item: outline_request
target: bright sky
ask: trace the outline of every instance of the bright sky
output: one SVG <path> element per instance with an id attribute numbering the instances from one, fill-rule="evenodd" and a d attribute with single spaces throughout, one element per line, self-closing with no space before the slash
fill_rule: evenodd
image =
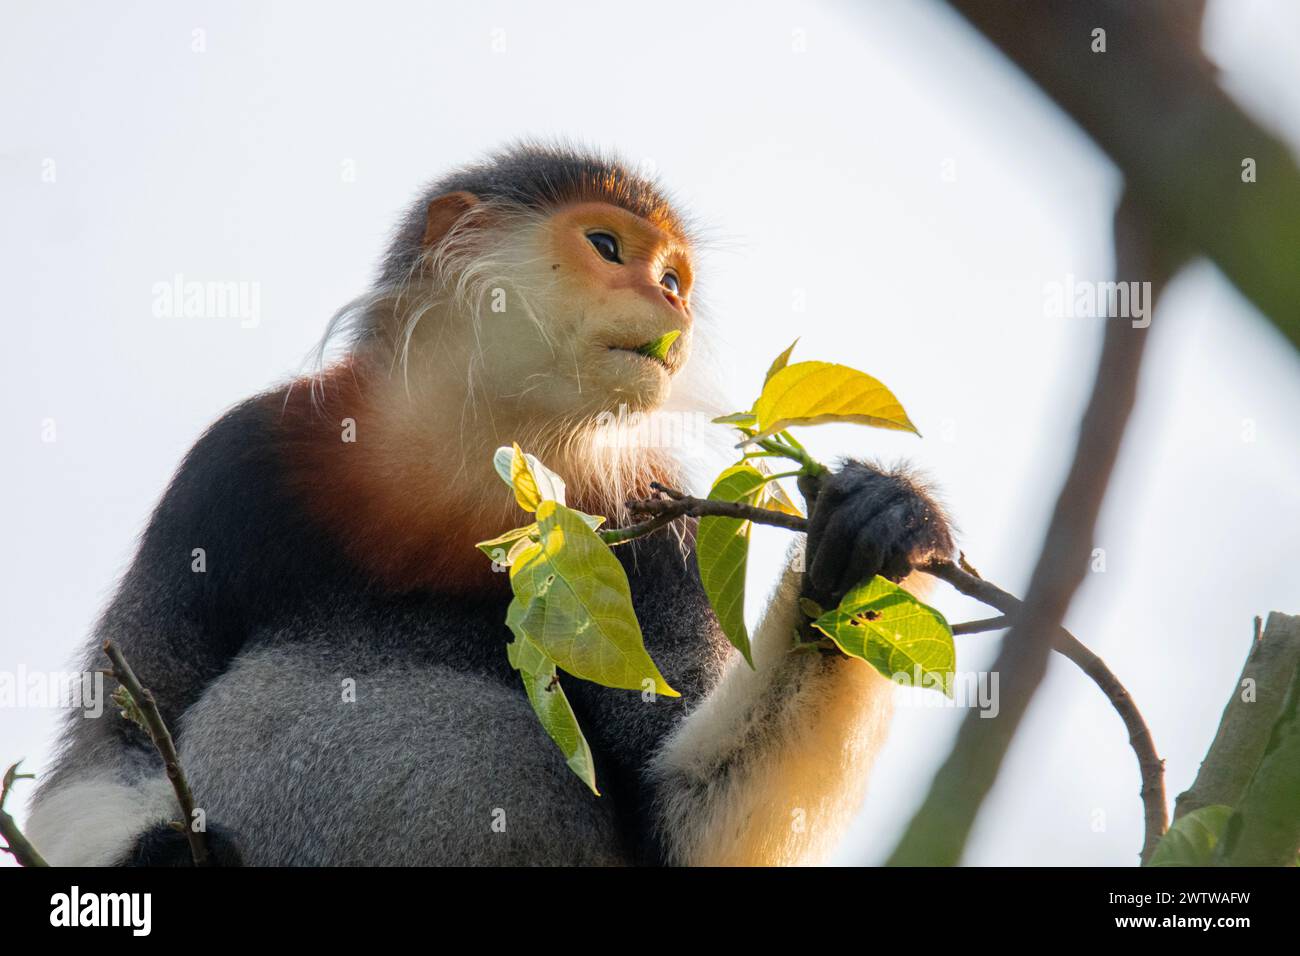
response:
<path id="1" fill-rule="evenodd" d="M 1095 360 L 1101 320 L 1046 317 L 1047 283 L 1109 278 L 1109 220 L 1119 179 L 1104 157 L 954 17 L 933 3 L 665 3 L 647 11 L 614 4 L 568 4 L 562 17 L 545 5 L 391 3 L 358 8 L 305 4 L 27 4 L 8 11 L 0 45 L 0 280 L 9 304 L 9 364 L 3 382 L 5 540 L 0 550 L 0 669 L 64 670 L 125 567 L 147 515 L 188 446 L 226 407 L 296 371 L 334 309 L 365 288 L 393 218 L 421 183 L 515 136 L 566 135 L 653 164 L 714 239 L 701 282 L 733 394 L 747 403 L 772 357 L 800 334 L 798 357 L 842 361 L 878 376 L 897 393 L 926 438 L 834 425 L 802 434 L 818 456 L 910 457 L 937 479 L 962 529 L 962 547 L 989 580 L 1022 592 L 1068 457 Z M 1170 799 L 1191 782 L 1248 647 L 1253 615 L 1300 609 L 1293 550 L 1300 539 L 1300 367 L 1295 352 L 1203 263 L 1174 283 L 1157 318 L 1140 401 L 1098 534 L 1107 569 L 1090 576 L 1066 622 L 1134 692 L 1167 762 Z M 1142 843 L 1137 767 L 1119 719 L 1084 676 L 1058 659 L 1034 704 L 965 858 L 976 864 L 1128 864 Z M 1254 0 L 1213 5 L 1205 41 L 1232 90 L 1262 118 L 1300 143 L 1300 66 L 1288 41 L 1300 31 L 1300 6 Z M 884 858 L 951 743 L 959 711 L 903 707 L 842 862 Z M 156 318 L 151 289 L 174 278 L 259 283 L 259 322 Z M 39 771 L 49 760 L 57 713 L 27 707 L 0 716 L 0 758 Z M 764 528 L 750 585 L 754 613 L 785 541 Z M 997 635 L 959 638 L 959 667 L 978 670 L 992 662 Z M 941 585 L 932 601 L 955 622 L 988 613 Z"/>

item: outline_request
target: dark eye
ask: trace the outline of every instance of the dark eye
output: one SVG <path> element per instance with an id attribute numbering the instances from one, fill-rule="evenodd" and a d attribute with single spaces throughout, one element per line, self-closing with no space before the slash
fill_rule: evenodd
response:
<path id="1" fill-rule="evenodd" d="M 617 239 L 612 235 L 606 232 L 596 231 L 587 234 L 588 240 L 603 259 L 614 263 L 621 263 Z"/>
<path id="2" fill-rule="evenodd" d="M 670 271 L 664 274 L 660 281 L 663 287 L 674 294 L 678 294 L 680 286 L 678 276 L 674 273 Z"/>

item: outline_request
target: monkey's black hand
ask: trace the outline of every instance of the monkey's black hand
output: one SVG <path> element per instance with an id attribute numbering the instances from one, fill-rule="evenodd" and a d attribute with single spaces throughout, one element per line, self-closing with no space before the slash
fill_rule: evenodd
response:
<path id="1" fill-rule="evenodd" d="M 953 545 L 949 524 L 943 512 L 927 490 L 904 472 L 885 472 L 863 462 L 848 461 L 839 472 L 822 476 L 811 510 L 805 553 L 804 592 L 825 607 L 835 606 L 848 590 L 878 574 L 896 582 L 927 558 L 950 555 Z"/>
<path id="2" fill-rule="evenodd" d="M 140 835 L 128 856 L 120 865 L 128 867 L 172 867 L 193 866 L 193 856 L 186 834 L 165 823 L 159 823 Z M 232 831 L 220 826 L 209 825 L 207 829 L 207 842 L 212 865 L 226 867 L 243 866 L 243 861 Z"/>

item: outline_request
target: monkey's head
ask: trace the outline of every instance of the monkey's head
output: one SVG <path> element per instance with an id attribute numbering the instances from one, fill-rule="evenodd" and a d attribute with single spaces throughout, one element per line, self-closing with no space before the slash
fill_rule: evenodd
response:
<path id="1" fill-rule="evenodd" d="M 495 477 L 492 461 L 496 448 L 516 441 L 565 477 L 570 504 L 619 524 L 628 522 L 626 501 L 648 496 L 652 479 L 680 485 L 691 458 L 703 456 L 690 418 L 643 415 L 666 405 L 675 413 L 720 412 L 707 378 L 680 374 L 692 349 L 695 271 L 692 240 L 682 218 L 656 184 L 614 160 L 564 147 L 522 145 L 452 173 L 426 189 L 399 224 L 372 290 L 335 315 L 320 347 L 346 335 L 348 359 L 312 378 L 297 416 L 286 417 L 305 494 L 361 564 L 393 587 L 499 588 L 502 580 L 483 562 L 466 560 L 475 543 L 520 524 L 519 507 Z M 662 357 L 640 353 L 673 332 L 680 333 Z M 355 443 L 341 443 L 335 423 L 348 420 L 357 428 Z"/>
<path id="2" fill-rule="evenodd" d="M 485 404 L 515 427 L 526 421 L 562 422 L 570 427 L 605 412 L 653 410 L 665 400 L 691 349 L 693 267 L 692 244 L 683 221 L 657 186 L 620 163 L 570 148 L 519 146 L 445 177 L 426 191 L 399 228 L 385 261 L 376 293 L 388 304 L 361 330 L 400 360 L 407 389 L 419 388 L 419 379 L 464 375 L 474 405 Z M 681 333 L 663 359 L 638 353 L 638 349 L 673 331 Z"/>

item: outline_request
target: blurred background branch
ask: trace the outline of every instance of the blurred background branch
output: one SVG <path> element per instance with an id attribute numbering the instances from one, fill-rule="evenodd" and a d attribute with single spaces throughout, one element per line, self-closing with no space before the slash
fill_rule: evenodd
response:
<path id="1" fill-rule="evenodd" d="M 1213 67 L 1199 48 L 1204 2 L 1168 0 L 1139 4 L 1108 0 L 1083 3 L 1053 0 L 1029 4 L 1000 0 L 947 1 L 1079 124 L 1115 162 L 1125 177 L 1125 194 L 1115 218 L 1116 271 L 1119 281 L 1150 281 L 1157 294 L 1188 254 L 1209 256 L 1237 286 L 1296 346 L 1300 345 L 1300 274 L 1292 260 L 1300 244 L 1300 172 L 1288 146 L 1255 123 L 1220 88 Z M 1006 637 L 993 669 L 1005 677 L 1000 719 L 987 722 L 968 714 L 950 754 L 890 859 L 892 864 L 956 864 L 1045 669 L 1054 636 L 1085 573 L 1098 513 L 1134 402 L 1145 334 L 1116 317 L 1105 328 L 1102 354 L 1071 466 L 1026 595 L 1025 608 Z M 1238 807 L 1218 852 L 1221 863 L 1294 863 L 1300 825 L 1300 716 L 1296 715 L 1300 676 L 1284 664 L 1269 676 L 1272 707 L 1267 711 L 1241 710 L 1234 696 L 1195 786 L 1180 799 L 1180 814 L 1210 802 Z M 1148 859 L 1166 822 L 1163 795 L 1155 808 L 1143 787 L 1148 809 L 1143 859 Z M 1246 670 L 1283 656 L 1255 648 Z M 1272 616 L 1269 628 L 1282 630 L 1281 615 Z"/>
<path id="2" fill-rule="evenodd" d="M 1294 259 L 1300 246 L 1300 171 L 1288 145 L 1253 121 L 1221 88 L 1199 41 L 1204 4 L 1198 0 L 1150 0 L 1138 4 L 1121 0 L 1035 0 L 948 0 L 949 4 L 1014 63 L 1092 137 L 1122 171 L 1129 196 L 1171 239 L 1211 258 L 1246 297 L 1300 349 L 1300 272 Z M 1105 30 L 1105 52 L 1093 52 L 1093 30 Z M 1258 182 L 1243 182 L 1243 162 L 1252 159 Z"/>

